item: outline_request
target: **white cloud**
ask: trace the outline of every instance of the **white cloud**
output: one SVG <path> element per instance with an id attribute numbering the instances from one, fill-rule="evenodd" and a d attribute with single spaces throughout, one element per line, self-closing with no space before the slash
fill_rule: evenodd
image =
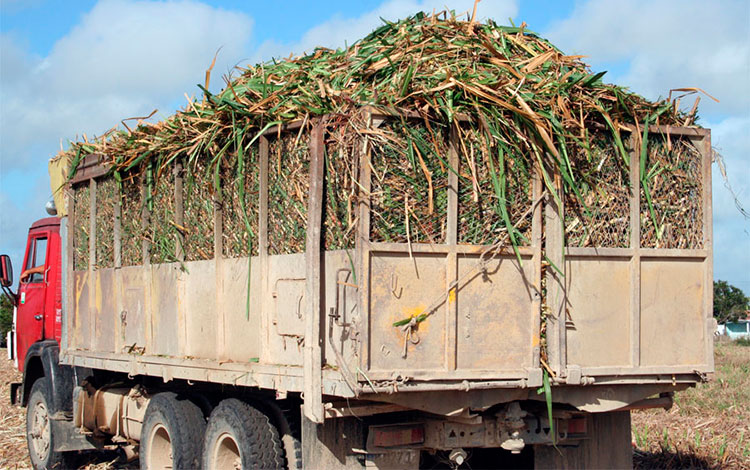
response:
<path id="1" fill-rule="evenodd" d="M 712 128 L 712 144 L 724 157 L 730 182 L 745 209 L 750 210 L 750 94 L 746 92 L 750 79 L 750 3 L 742 0 L 720 0 L 709 2 L 698 0 L 629 0 L 592 0 L 579 2 L 570 17 L 552 24 L 545 35 L 567 53 L 589 55 L 588 60 L 596 70 L 598 64 L 625 63 L 625 71 L 609 79 L 649 98 L 665 97 L 672 87 L 701 87 L 722 101 L 716 104 L 704 96 L 700 102 L 699 115 L 706 117 L 702 122 L 705 127 Z M 730 193 L 725 187 L 716 164 L 713 168 L 714 244 L 714 271 L 716 279 L 724 279 L 750 293 L 750 275 L 747 270 L 750 260 L 750 222 L 741 216 Z M 685 106 L 691 106 L 693 101 L 689 99 Z"/>
<path id="2" fill-rule="evenodd" d="M 89 136 L 102 133 L 124 118 L 148 114 L 156 107 L 166 117 L 185 92 L 194 94 L 217 50 L 222 48 L 212 75 L 212 89 L 221 88 L 221 75 L 247 50 L 253 27 L 253 20 L 245 14 L 211 7 L 193 0 L 157 1 L 102 0 L 94 6 L 68 34 L 56 42 L 47 57 L 36 57 L 28 53 L 17 38 L 4 34 L 0 38 L 0 79 L 3 83 L 0 92 L 0 250 L 20 256 L 26 231 L 33 220 L 44 215 L 43 205 L 50 195 L 46 168 L 48 159 L 59 149 L 59 142 L 85 133 Z"/>
<path id="3" fill-rule="evenodd" d="M 382 19 L 393 21 L 412 15 L 419 11 L 429 12 L 453 9 L 457 15 L 473 13 L 474 0 L 388 0 L 375 9 L 355 18 L 345 18 L 337 15 L 327 21 L 308 30 L 297 43 L 287 44 L 267 40 L 259 48 L 255 56 L 256 62 L 287 56 L 292 52 L 299 54 L 310 52 L 317 46 L 338 48 L 362 38 L 378 27 L 383 24 Z M 516 16 L 518 9 L 517 0 L 493 0 L 480 3 L 477 10 L 477 21 L 492 17 L 502 23 L 506 18 Z"/>
<path id="4" fill-rule="evenodd" d="M 47 177 L 38 177 L 24 173 L 15 172 L 15 176 L 22 178 L 26 181 L 24 188 L 26 197 L 16 203 L 8 197 L 9 192 L 0 183 L 0 253 L 9 255 L 16 269 L 16 273 L 20 273 L 20 269 L 23 259 L 27 232 L 32 222 L 40 217 L 49 217 L 44 210 L 44 205 L 49 198 L 51 193 Z"/>
<path id="5" fill-rule="evenodd" d="M 744 0 L 720 0 L 709 2 L 701 0 L 629 0 L 602 0 L 579 2 L 570 17 L 552 24 L 545 34 L 567 53 L 588 55 L 592 64 L 624 60 L 630 61 L 631 67 L 624 76 L 613 78 L 652 99 L 667 95 L 671 87 L 700 87 L 720 99 L 721 105 L 715 105 L 705 98 L 701 101 L 703 112 L 747 112 L 750 108 L 750 96 L 746 88 L 750 75 L 750 3 Z"/>
<path id="6" fill-rule="evenodd" d="M 56 43 L 47 57 L 37 58 L 29 57 L 7 36 L 2 36 L 2 112 L 0 116 L 0 138 L 3 142 L 1 158 L 5 172 L 18 165 L 46 159 L 49 155 L 28 155 L 29 143 L 45 143 L 54 152 L 58 138 L 72 138 L 79 133 L 101 133 L 124 118 L 148 114 L 155 107 L 165 107 L 180 97 L 184 91 L 194 92 L 196 83 L 203 83 L 205 69 L 209 66 L 217 49 L 222 48 L 213 76 L 213 88 L 219 87 L 221 73 L 246 50 L 252 29 L 252 20 L 244 14 L 213 8 L 194 1 L 145 2 L 141 1 L 105 0 L 97 4 L 70 33 Z"/>

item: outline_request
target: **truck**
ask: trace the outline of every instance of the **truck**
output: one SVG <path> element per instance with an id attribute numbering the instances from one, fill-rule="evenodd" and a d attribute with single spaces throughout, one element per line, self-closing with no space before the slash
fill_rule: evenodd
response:
<path id="1" fill-rule="evenodd" d="M 469 227 L 480 218 L 467 212 L 493 178 L 475 165 L 484 145 L 467 130 L 487 127 L 469 114 L 438 116 L 374 106 L 359 107 L 356 126 L 333 113 L 267 124 L 250 135 L 232 133 L 233 163 L 203 171 L 216 186 L 191 181 L 190 160 L 178 158 L 151 167 L 143 158 L 122 163 L 103 147 L 49 165 L 57 214 L 31 225 L 17 293 L 16 356 L 24 380 L 12 387 L 11 400 L 27 408 L 26 433 L 33 468 L 64 467 L 71 452 L 117 447 L 139 457 L 142 468 L 519 468 L 622 468 L 632 466 L 630 410 L 671 407 L 674 393 L 709 379 L 713 373 L 711 150 L 710 130 L 688 125 L 622 123 L 592 165 L 599 170 L 620 161 L 622 172 L 607 170 L 608 191 L 565 196 L 565 179 L 542 165 L 522 177 L 513 173 L 507 191 L 518 195 L 508 217 L 497 215 L 501 230 Z M 411 151 L 391 152 L 395 136 L 414 135 L 415 129 L 434 138 L 436 158 L 425 163 L 427 148 L 415 140 Z M 10 258 L 0 256 L 0 284 L 8 291 L 14 282 Z M 426 176 L 424 185 L 393 170 L 406 167 Z M 386 196 L 403 187 L 397 215 Z M 206 107 L 235 106 L 209 96 Z M 355 197 L 338 197 L 340 188 L 350 188 Z M 511 173 L 519 167 L 509 160 L 501 164 Z M 159 134 L 145 125 L 142 136 Z"/>

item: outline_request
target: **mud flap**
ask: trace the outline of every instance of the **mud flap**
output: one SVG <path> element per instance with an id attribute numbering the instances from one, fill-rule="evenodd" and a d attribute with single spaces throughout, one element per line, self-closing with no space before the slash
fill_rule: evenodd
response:
<path id="1" fill-rule="evenodd" d="M 102 443 L 80 432 L 74 425 L 72 421 L 65 419 L 56 419 L 54 418 L 50 420 L 52 428 L 52 432 L 54 436 L 55 447 L 54 451 L 63 452 L 83 450 L 94 450 L 103 448 Z"/>

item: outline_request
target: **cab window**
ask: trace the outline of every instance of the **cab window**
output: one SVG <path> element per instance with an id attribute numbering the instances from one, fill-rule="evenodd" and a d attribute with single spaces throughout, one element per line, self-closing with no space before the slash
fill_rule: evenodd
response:
<path id="1" fill-rule="evenodd" d="M 47 237 L 39 237 L 31 240 L 27 262 L 23 272 L 21 281 L 28 283 L 36 283 L 43 282 L 44 278 L 44 270 L 46 265 L 47 243 Z"/>

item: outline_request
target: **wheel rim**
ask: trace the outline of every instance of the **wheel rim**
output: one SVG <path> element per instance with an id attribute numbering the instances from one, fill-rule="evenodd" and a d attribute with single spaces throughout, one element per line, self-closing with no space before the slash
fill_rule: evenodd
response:
<path id="1" fill-rule="evenodd" d="M 51 435 L 49 419 L 49 415 L 45 402 L 37 402 L 32 411 L 32 419 L 30 432 L 29 434 L 32 447 L 35 453 L 42 462 L 46 460 L 50 450 Z"/>
<path id="2" fill-rule="evenodd" d="M 218 438 L 214 444 L 212 454 L 211 452 L 212 461 L 209 468 L 214 469 L 229 469 L 240 470 L 242 467 L 240 451 L 236 441 L 232 435 L 228 433 L 223 433 Z"/>
<path id="3" fill-rule="evenodd" d="M 173 461 L 171 439 L 167 428 L 161 424 L 157 424 L 151 431 L 148 442 L 147 463 L 147 468 L 151 470 L 164 470 L 173 468 Z"/>

